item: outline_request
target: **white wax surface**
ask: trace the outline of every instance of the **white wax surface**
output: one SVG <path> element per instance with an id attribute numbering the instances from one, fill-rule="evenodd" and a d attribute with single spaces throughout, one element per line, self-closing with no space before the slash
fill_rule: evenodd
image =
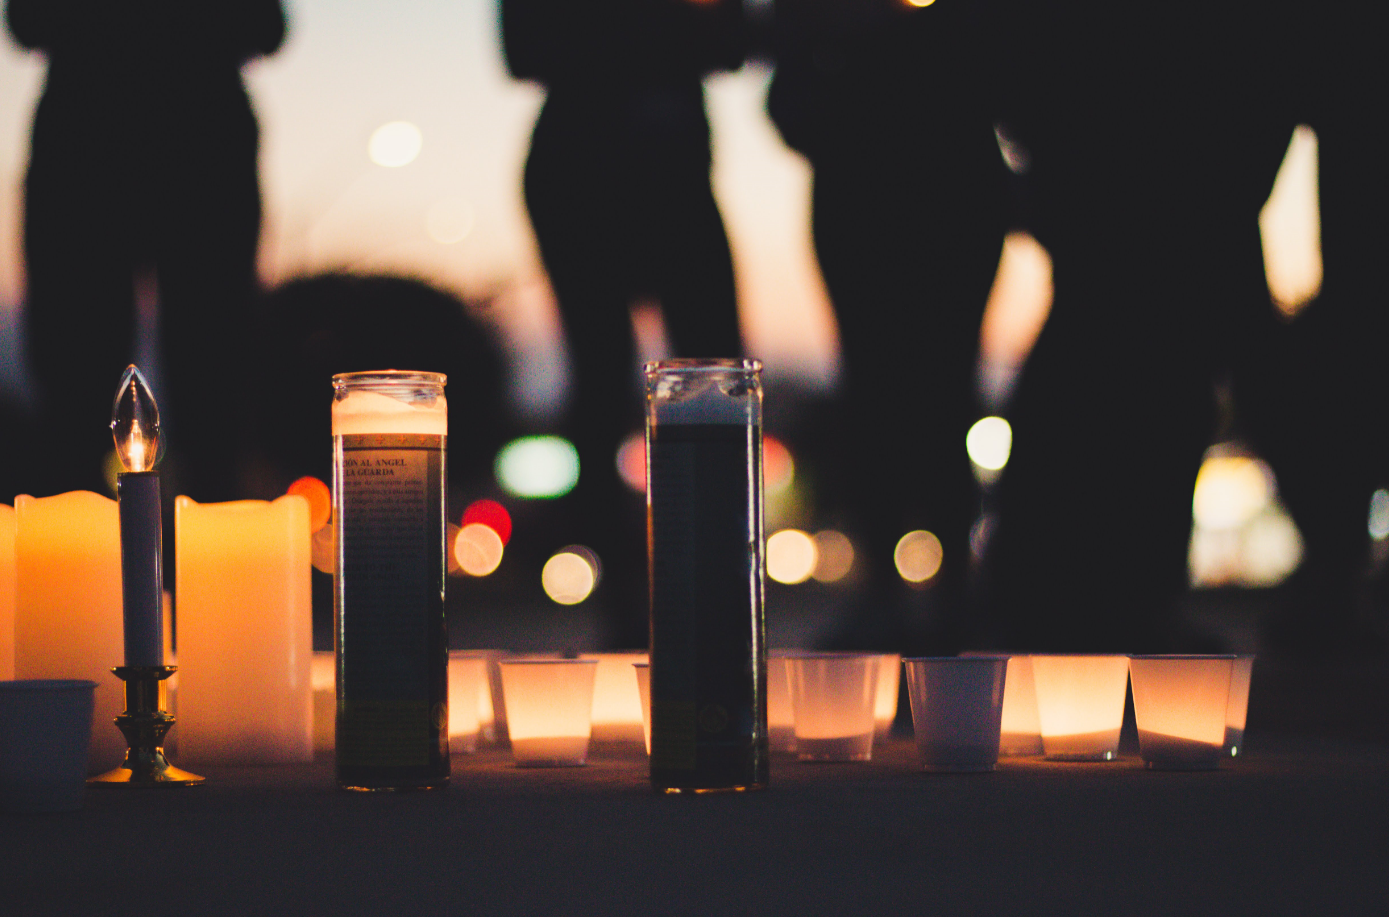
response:
<path id="1" fill-rule="evenodd" d="M 201 504 L 181 495 L 175 502 L 177 623 L 181 681 L 179 729 L 182 757 L 190 763 L 270 764 L 312 761 L 313 721 L 309 503 L 301 496 L 287 495 L 275 500 Z"/>
<path id="2" fill-rule="evenodd" d="M 332 408 L 332 432 L 334 436 L 361 434 L 394 434 L 447 435 L 447 401 L 442 395 L 427 406 L 408 404 L 377 392 L 362 391 L 351 393 L 341 400 L 335 401 Z"/>

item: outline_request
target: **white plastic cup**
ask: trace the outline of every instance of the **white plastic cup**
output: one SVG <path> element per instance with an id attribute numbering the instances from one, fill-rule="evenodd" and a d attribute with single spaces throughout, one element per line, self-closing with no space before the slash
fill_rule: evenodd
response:
<path id="1" fill-rule="evenodd" d="M 775 752 L 795 753 L 796 748 L 794 711 L 791 694 L 790 657 L 794 653 L 784 650 L 773 650 L 768 652 L 767 673 L 768 730 L 771 750 Z"/>
<path id="2" fill-rule="evenodd" d="M 480 695 L 488 691 L 488 658 L 464 651 L 451 651 L 448 670 L 449 698 L 449 719 L 448 734 L 451 753 L 470 754 L 476 752 L 481 738 Z"/>
<path id="3" fill-rule="evenodd" d="M 582 766 L 586 761 L 590 737 L 596 659 L 506 659 L 499 662 L 511 746 L 516 765 L 523 767 L 549 767 Z"/>
<path id="4" fill-rule="evenodd" d="M 632 667 L 635 675 L 641 706 L 643 722 L 643 731 L 646 751 L 649 756 L 651 749 L 650 685 L 648 662 L 633 662 Z"/>
<path id="5" fill-rule="evenodd" d="M 1135 716 L 1142 760 L 1149 769 L 1180 770 L 1215 770 L 1224 756 L 1227 712 L 1234 656 L 1133 656 L 1130 661 Z"/>
<path id="6" fill-rule="evenodd" d="M 1236 655 L 1233 662 L 1231 683 L 1227 708 L 1223 755 L 1230 757 L 1237 757 L 1242 754 L 1244 743 L 1243 738 L 1245 730 L 1252 673 L 1255 655 Z"/>
<path id="7" fill-rule="evenodd" d="M 36 679 L 0 682 L 0 809 L 16 812 L 49 812 L 78 810 L 82 805 L 86 788 L 87 760 L 91 734 L 96 683 L 89 680 Z"/>
<path id="8" fill-rule="evenodd" d="M 802 761 L 846 762 L 870 760 L 874 735 L 879 656 L 875 654 L 827 653 L 809 653 L 790 657 L 791 690 L 795 719 L 795 738 L 798 759 Z"/>
<path id="9" fill-rule="evenodd" d="M 936 771 L 977 772 L 994 770 L 997 764 L 1005 682 L 1008 665 L 1007 656 L 913 658 L 905 660 L 915 736 L 920 759 L 924 769 Z"/>
<path id="10" fill-rule="evenodd" d="M 1053 760 L 1086 761 L 1111 761 L 1117 758 L 1128 680 L 1129 658 L 1122 655 L 1032 655 L 1032 662 L 1043 747 L 1046 757 Z"/>
<path id="11" fill-rule="evenodd" d="M 877 691 L 875 705 L 875 742 L 882 742 L 889 738 L 892 726 L 897 714 L 902 663 L 901 654 L 891 653 L 879 655 Z"/>

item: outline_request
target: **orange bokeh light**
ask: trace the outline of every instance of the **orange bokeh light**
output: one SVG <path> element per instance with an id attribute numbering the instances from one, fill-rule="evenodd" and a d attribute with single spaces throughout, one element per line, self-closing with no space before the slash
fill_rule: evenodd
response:
<path id="1" fill-rule="evenodd" d="M 512 520 L 507 510 L 499 502 L 489 499 L 476 500 L 466 508 L 461 519 L 461 525 L 465 527 L 471 524 L 480 524 L 492 529 L 499 537 L 503 546 L 509 542 L 512 532 Z"/>
<path id="2" fill-rule="evenodd" d="M 295 481 L 287 488 L 287 494 L 302 496 L 309 502 L 310 531 L 315 532 L 327 525 L 331 518 L 331 494 L 327 485 L 318 478 L 311 476 L 304 476 Z"/>

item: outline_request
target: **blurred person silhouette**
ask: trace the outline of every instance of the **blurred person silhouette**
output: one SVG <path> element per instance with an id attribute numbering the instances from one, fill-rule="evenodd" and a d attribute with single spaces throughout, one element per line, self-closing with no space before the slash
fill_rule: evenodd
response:
<path id="1" fill-rule="evenodd" d="M 239 71 L 246 60 L 275 51 L 283 40 L 285 21 L 279 0 L 117 3 L 88 0 L 6 0 L 8 26 L 20 46 L 41 51 L 48 60 L 46 83 L 35 114 L 24 204 L 24 252 L 27 277 L 26 328 L 29 361 L 37 384 L 43 431 L 28 484 L 38 494 L 81 488 L 105 491 L 102 463 L 111 446 L 108 425 L 113 388 L 134 347 L 137 287 L 151 288 L 158 299 L 162 389 L 157 395 L 168 420 L 171 463 L 179 491 L 201 500 L 224 500 L 236 495 L 236 451 L 243 413 L 240 393 L 261 215 L 257 169 L 258 129 Z"/>
<path id="2" fill-rule="evenodd" d="M 1367 510 L 1374 489 L 1389 484 L 1389 427 L 1382 421 L 1387 394 L 1382 368 L 1389 339 L 1389 310 L 1383 272 L 1384 254 L 1389 248 L 1389 176 L 1381 161 L 1389 133 L 1389 124 L 1380 112 L 1389 94 L 1389 76 L 1371 11 L 1355 4 L 1339 3 L 1300 9 L 1284 26 L 1297 32 L 1288 41 L 1304 64 L 1294 92 L 1297 120 L 1315 128 L 1318 144 L 1323 282 L 1317 296 L 1291 321 L 1278 327 L 1263 358 L 1238 389 L 1240 404 L 1249 408 L 1251 437 L 1275 469 L 1282 498 L 1303 535 L 1303 561 L 1284 588 L 1279 607 L 1264 618 L 1261 650 L 1302 655 L 1386 650 L 1386 578 L 1383 570 L 1370 582 L 1371 557 Z"/>
<path id="3" fill-rule="evenodd" d="M 449 520 L 457 524 L 465 502 L 491 492 L 493 459 L 507 438 L 502 357 L 489 329 L 456 297 L 421 280 L 385 275 L 324 274 L 294 279 L 265 293 L 256 310 L 253 376 L 244 383 L 245 395 L 258 405 L 257 424 L 247 433 L 254 441 L 257 498 L 275 498 L 296 478 L 309 474 L 327 483 L 331 480 L 331 377 L 337 373 L 392 368 L 446 373 L 451 434 L 448 445 Z"/>
<path id="4" fill-rule="evenodd" d="M 971 608 L 970 532 L 982 506 L 965 447 L 966 433 L 981 414 L 975 388 L 980 326 L 1009 223 L 1008 174 L 994 134 L 989 66 L 975 3 L 940 2 L 924 7 L 898 0 L 776 0 L 772 33 L 775 72 L 766 104 L 785 142 L 806 157 L 813 168 L 813 242 L 840 332 L 843 424 L 831 510 L 857 537 L 864 561 L 860 596 L 833 642 L 847 648 L 942 652 L 960 649 Z M 926 592 L 907 589 L 893 559 L 899 538 L 920 528 L 938 536 L 942 563 Z"/>
<path id="5" fill-rule="evenodd" d="M 1180 621 L 1176 606 L 1186 586 L 1194 479 L 1216 429 L 1215 382 L 1244 372 L 1274 331 L 1274 312 L 1264 276 L 1258 219 L 1293 129 L 1273 9 L 1237 0 L 1202 5 L 1200 20 L 1101 0 L 1000 0 L 1000 58 L 1009 62 L 1005 116 L 1009 133 L 1023 144 L 1032 163 L 1027 178 L 1034 233 L 1053 258 L 1054 298 L 1051 314 L 1022 373 L 1010 411 L 1015 445 L 1000 487 L 998 516 L 986 560 L 995 642 L 1010 649 L 1124 652 L 1202 651 L 1215 647 Z"/>
<path id="6" fill-rule="evenodd" d="M 645 553 L 640 500 L 620 482 L 615 457 L 622 438 L 642 427 L 630 308 L 638 301 L 658 302 L 674 357 L 733 357 L 741 353 L 731 254 L 710 184 L 710 137 L 701 81 L 704 74 L 740 67 L 744 49 L 743 15 L 740 0 L 502 0 L 501 19 L 505 57 L 514 78 L 541 82 L 548 93 L 533 133 L 524 179 L 525 199 L 541 255 L 554 290 L 568 341 L 572 386 L 565 432 L 580 452 L 581 474 L 570 500 L 578 517 L 575 532 L 557 532 L 557 545 L 576 540 L 594 549 L 603 565 L 599 596 L 610 611 L 610 643 L 626 647 L 647 643 Z"/>

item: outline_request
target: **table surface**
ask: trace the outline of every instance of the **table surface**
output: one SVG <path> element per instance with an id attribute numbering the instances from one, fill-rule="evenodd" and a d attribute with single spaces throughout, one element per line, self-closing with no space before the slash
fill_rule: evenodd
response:
<path id="1" fill-rule="evenodd" d="M 1389 900 L 1389 745 L 1332 738 L 1250 736 L 1250 753 L 1219 772 L 1147 772 L 1135 756 L 1093 765 L 1007 758 L 990 774 L 933 774 L 919 770 L 911 740 L 890 739 L 864 764 L 801 764 L 786 756 L 773 759 L 771 788 L 758 793 L 676 797 L 653 794 L 639 745 L 597 745 L 583 768 L 520 769 L 501 748 L 455 757 L 451 787 L 434 793 L 358 794 L 335 790 L 330 760 L 295 766 L 195 768 L 209 779 L 204 787 L 163 790 L 92 789 L 81 812 L 23 816 L 0 814 L 0 916 L 165 912 L 182 917 L 215 914 L 721 914 L 870 912 L 924 914 L 1385 914 Z"/>

